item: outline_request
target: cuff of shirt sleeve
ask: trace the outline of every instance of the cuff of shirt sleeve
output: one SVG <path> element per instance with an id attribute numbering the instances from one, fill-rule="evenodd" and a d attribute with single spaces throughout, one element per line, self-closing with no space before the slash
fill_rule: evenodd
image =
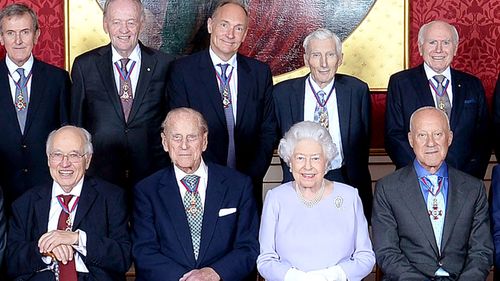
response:
<path id="1" fill-rule="evenodd" d="M 83 256 L 86 256 L 87 254 L 86 244 L 87 240 L 87 236 L 85 232 L 85 231 L 78 229 L 74 232 L 76 232 L 79 234 L 78 243 L 77 245 L 72 245 L 73 248 Z"/>

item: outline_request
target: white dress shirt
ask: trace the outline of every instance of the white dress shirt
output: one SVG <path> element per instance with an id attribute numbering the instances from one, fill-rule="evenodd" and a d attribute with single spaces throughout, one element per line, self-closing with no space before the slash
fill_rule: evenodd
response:
<path id="1" fill-rule="evenodd" d="M 132 89 L 132 97 L 136 97 L 135 96 L 141 65 L 141 51 L 138 43 L 133 50 L 128 58 L 130 59 L 127 65 L 126 64 L 127 71 L 131 72 L 131 67 L 134 60 L 135 65 L 130 74 L 130 77 Z M 120 91 L 120 74 L 118 70 L 115 65 L 116 61 L 119 67 L 121 66 L 120 59 L 124 58 L 119 54 L 113 46 L 111 46 L 112 52 L 113 71 L 115 79 L 115 84 L 117 88 L 118 94 Z"/>
<path id="2" fill-rule="evenodd" d="M 236 58 L 237 54 L 233 55 L 227 62 L 218 57 L 213 51 L 210 46 L 209 51 L 210 57 L 214 66 L 215 70 L 221 75 L 221 67 L 217 64 L 229 64 L 228 69 L 227 67 L 226 74 L 229 79 L 229 74 L 232 72 L 231 78 L 229 82 L 231 97 L 231 101 L 233 113 L 234 122 L 236 126 L 237 106 L 237 83 L 238 81 L 237 60 Z M 217 81 L 217 85 L 218 85 L 220 90 L 220 83 L 214 72 L 214 77 Z M 222 96 L 221 98 L 221 104 L 222 102 Z"/>
<path id="3" fill-rule="evenodd" d="M 10 90 L 12 97 L 13 103 L 16 103 L 17 99 L 16 98 L 16 83 L 19 82 L 20 75 L 17 71 L 18 68 L 24 68 L 24 74 L 27 78 L 33 67 L 34 58 L 32 54 L 27 61 L 20 67 L 15 64 L 9 57 L 10 56 L 6 55 L 5 62 L 10 75 L 9 76 L 9 80 Z M 27 88 L 28 103 L 29 103 L 31 91 L 32 76 L 28 81 L 26 86 Z"/>
<path id="4" fill-rule="evenodd" d="M 425 63 L 424 64 L 424 68 L 427 79 L 431 81 L 436 88 L 437 88 L 438 84 L 436 80 L 433 77 L 436 75 L 442 75 L 446 77 L 447 80 L 448 78 L 449 83 L 447 88 L 446 91 L 448 95 L 450 101 L 450 105 L 453 106 L 453 97 L 451 75 L 450 67 L 449 67 L 444 71 L 441 73 L 437 73 L 433 70 Z M 437 106 L 437 98 L 436 96 L 437 94 L 430 84 L 429 86 L 434 100 L 434 101 L 436 108 Z"/>

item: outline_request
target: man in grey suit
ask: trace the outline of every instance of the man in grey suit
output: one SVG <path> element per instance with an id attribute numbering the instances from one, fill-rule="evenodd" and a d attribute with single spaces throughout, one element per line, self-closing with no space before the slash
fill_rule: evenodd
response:
<path id="1" fill-rule="evenodd" d="M 445 113 L 433 107 L 424 107 L 415 111 L 410 118 L 410 130 L 408 140 L 416 156 L 415 160 L 407 166 L 380 180 L 376 186 L 374 197 L 372 222 L 373 230 L 373 243 L 377 261 L 384 274 L 384 280 L 485 280 L 489 272 L 493 258 L 493 246 L 490 231 L 487 200 L 484 185 L 480 180 L 451 167 L 444 161 L 453 138 L 448 119 Z"/>

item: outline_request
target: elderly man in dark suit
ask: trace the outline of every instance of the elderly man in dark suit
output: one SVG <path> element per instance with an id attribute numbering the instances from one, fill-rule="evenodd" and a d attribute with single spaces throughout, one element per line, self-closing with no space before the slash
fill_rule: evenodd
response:
<path id="1" fill-rule="evenodd" d="M 137 184 L 134 192 L 133 233 L 133 253 L 136 271 L 137 281 L 152 281 L 175 280 L 185 281 L 206 280 L 256 280 L 250 275 L 255 266 L 259 248 L 257 239 L 258 231 L 258 215 L 250 178 L 232 169 L 205 161 L 201 154 L 208 146 L 208 126 L 200 113 L 188 108 L 179 108 L 171 110 L 164 121 L 162 136 L 164 149 L 169 153 L 173 165 L 156 173 Z"/>
<path id="2" fill-rule="evenodd" d="M 72 99 L 71 118 L 73 123 L 87 129 L 92 135 L 96 153 L 89 169 L 89 174 L 98 176 L 129 190 L 136 182 L 168 164 L 168 159 L 161 149 L 160 125 L 168 110 L 166 83 L 167 69 L 172 57 L 144 46 L 138 40 L 145 16 L 141 0 L 107 0 L 104 7 L 104 29 L 110 36 L 111 44 L 90 51 L 76 58 L 72 70 Z"/>
<path id="3" fill-rule="evenodd" d="M 311 72 L 306 76 L 282 82 L 274 87 L 273 94 L 276 115 L 281 136 L 285 134 L 293 124 L 306 120 L 318 122 L 325 126 L 330 133 L 339 152 L 332 162 L 333 169 L 324 176 L 328 179 L 348 184 L 358 188 L 366 216 L 370 218 L 372 203 L 372 190 L 370 173 L 368 167 L 370 135 L 370 97 L 368 85 L 355 77 L 336 73 L 342 62 L 342 44 L 337 35 L 326 29 L 318 29 L 307 36 L 303 44 L 305 50 L 304 59 L 305 65 L 309 67 Z M 282 161 L 283 182 L 294 180 L 287 165 Z M 321 119 L 321 114 L 325 114 L 326 119 Z"/>
<path id="4" fill-rule="evenodd" d="M 208 147 L 204 154 L 207 160 L 233 168 L 251 177 L 254 184 L 256 197 L 261 206 L 262 198 L 262 180 L 270 164 L 276 137 L 276 125 L 272 97 L 272 77 L 269 67 L 265 64 L 237 53 L 239 48 L 247 33 L 248 19 L 248 14 L 243 4 L 235 0 L 231 1 L 221 1 L 207 23 L 210 36 L 210 48 L 187 57 L 180 59 L 173 64 L 169 77 L 169 89 L 171 107 L 190 107 L 200 112 L 207 121 L 210 131 Z"/>
<path id="5" fill-rule="evenodd" d="M 125 281 L 125 272 L 129 269 L 131 262 L 131 244 L 128 229 L 128 219 L 126 208 L 124 191 L 118 187 L 98 179 L 86 176 L 85 172 L 91 162 L 93 151 L 89 133 L 84 129 L 71 126 L 66 126 L 48 135 L 47 147 L 48 164 L 53 181 L 31 189 L 15 201 L 12 207 L 13 215 L 9 222 L 9 226 L 6 262 L 9 276 L 14 280 L 54 280 L 54 274 L 58 274 L 60 281 L 115 281 Z"/>
<path id="6" fill-rule="evenodd" d="M 457 29 L 444 21 L 434 21 L 423 25 L 420 29 L 418 36 L 419 51 L 425 63 L 412 69 L 402 71 L 391 76 L 388 87 L 385 127 L 385 146 L 388 153 L 397 168 L 404 167 L 413 160 L 414 154 L 408 142 L 406 135 L 409 129 L 409 117 L 417 108 L 425 106 L 434 106 L 446 112 L 450 121 L 451 129 L 454 133 L 454 141 L 449 150 L 446 161 L 451 166 L 481 179 L 484 177 L 486 169 L 491 153 L 491 148 L 489 126 L 489 119 L 484 89 L 480 80 L 471 75 L 449 67 L 456 53 L 459 41 Z"/>
<path id="7" fill-rule="evenodd" d="M 40 33 L 38 19 L 33 10 L 23 4 L 12 4 L 7 6 L 0 11 L 0 42 L 5 48 L 7 53 L 6 58 L 0 61 L 0 87 L 4 90 L 0 97 L 0 131 L 3 135 L 0 139 L 0 184 L 4 190 L 6 210 L 10 210 L 10 206 L 13 201 L 27 190 L 37 184 L 50 181 L 50 175 L 46 165 L 45 140 L 51 131 L 60 127 L 68 122 L 68 114 L 70 83 L 69 75 L 66 71 L 38 60 L 32 54 L 32 50 L 38 40 Z"/>
<path id="8" fill-rule="evenodd" d="M 377 182 L 375 189 L 372 223 L 374 248 L 378 264 L 382 270 L 385 280 L 486 280 L 493 260 L 493 246 L 490 228 L 487 199 L 484 184 L 478 179 L 451 167 L 445 160 L 448 149 L 454 139 L 446 113 L 433 107 L 423 107 L 413 113 L 410 120 L 409 142 L 416 156 L 412 163 Z"/>

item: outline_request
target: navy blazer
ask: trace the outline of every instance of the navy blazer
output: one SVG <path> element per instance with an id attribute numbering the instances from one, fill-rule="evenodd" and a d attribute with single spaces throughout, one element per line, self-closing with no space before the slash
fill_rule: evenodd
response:
<path id="1" fill-rule="evenodd" d="M 472 75 L 451 68 L 453 99 L 450 120 L 450 125 L 453 132 L 453 141 L 449 149 L 446 161 L 449 165 L 481 179 L 484 177 L 489 159 L 491 155 L 490 132 L 489 133 L 490 123 L 484 89 L 480 80 Z M 409 122 L 411 114 L 418 108 L 426 106 L 435 106 L 423 65 L 414 68 L 402 71 L 391 76 L 388 87 L 385 120 L 385 149 L 398 169 L 411 163 L 415 157 L 414 153 L 408 142 Z"/>
<path id="2" fill-rule="evenodd" d="M 0 139 L 0 184 L 4 190 L 6 210 L 10 210 L 12 202 L 31 187 L 51 180 L 47 164 L 46 149 L 46 141 L 49 133 L 67 123 L 69 114 L 68 110 L 69 106 L 70 81 L 68 73 L 64 70 L 43 62 L 35 58 L 32 69 L 32 79 L 25 130 L 22 135 L 18 122 L 16 111 L 10 90 L 8 69 L 4 59 L 0 61 L 0 87 L 4 90 L 0 97 L 0 131 L 3 135 Z"/>
<path id="3" fill-rule="evenodd" d="M 265 64 L 256 60 L 237 54 L 238 79 L 237 108 L 237 115 L 235 121 L 234 135 L 236 159 L 236 169 L 250 176 L 256 182 L 261 182 L 270 164 L 276 138 L 276 124 L 272 96 L 272 79 L 270 68 Z M 189 56 L 180 59 L 174 62 L 169 75 L 168 86 L 171 108 L 182 107 L 190 107 L 200 112 L 207 121 L 209 129 L 207 149 L 204 153 L 204 159 L 224 166 L 227 162 L 228 135 L 225 116 L 215 70 L 207 49 Z"/>
<path id="4" fill-rule="evenodd" d="M 128 218 L 126 210 L 125 197 L 122 189 L 104 181 L 89 177 L 85 177 L 73 225 L 73 230 L 79 229 L 87 233 L 87 254 L 83 260 L 90 273 L 82 280 L 89 281 L 125 281 L 125 275 L 131 264 L 131 244 L 128 229 Z M 9 226 L 6 261 L 9 276 L 15 281 L 28 280 L 32 281 L 41 280 L 54 280 L 54 275 L 51 271 L 36 272 L 47 267 L 42 260 L 37 244 L 40 236 L 47 232 L 52 191 L 52 183 L 47 183 L 30 190 L 13 203 L 13 215 L 9 222 Z"/>
<path id="5" fill-rule="evenodd" d="M 358 188 L 360 197 L 362 200 L 366 216 L 370 219 L 372 200 L 372 190 L 370 173 L 368 168 L 371 118 L 370 119 L 371 105 L 370 92 L 367 84 L 360 80 L 351 76 L 340 74 L 335 74 L 335 85 L 340 129 L 344 158 L 344 164 L 347 174 L 345 183 Z M 281 82 L 274 87 L 273 94 L 276 116 L 281 138 L 289 130 L 291 126 L 304 120 L 304 105 L 306 80 L 309 75 Z M 283 182 L 293 181 L 293 177 L 289 170 L 288 166 L 282 160 Z"/>
<path id="6" fill-rule="evenodd" d="M 211 267 L 219 274 L 222 280 L 247 280 L 249 274 L 256 267 L 256 259 L 259 252 L 258 237 L 258 218 L 256 204 L 252 194 L 252 183 L 248 177 L 234 170 L 216 164 L 208 163 L 208 181 L 205 200 L 200 248 L 198 259 L 194 257 L 190 230 L 175 175 L 173 166 L 159 171 L 151 176 L 138 183 L 135 188 L 134 200 L 135 206 L 132 219 L 133 233 L 133 252 L 137 281 L 154 281 L 177 280 L 190 270 Z M 234 213 L 224 214 L 222 209 L 234 208 Z"/>
<path id="7" fill-rule="evenodd" d="M 161 124 L 168 111 L 168 105 L 166 87 L 167 69 L 173 57 L 141 45 L 141 67 L 139 77 L 130 114 L 127 123 L 125 120 L 114 77 L 113 70 L 111 44 L 84 53 L 76 58 L 72 68 L 72 79 L 71 122 L 86 129 L 92 134 L 94 149 L 94 153 L 88 174 L 95 175 L 130 190 L 135 183 L 168 164 L 168 156 L 163 150 L 161 143 Z"/>

